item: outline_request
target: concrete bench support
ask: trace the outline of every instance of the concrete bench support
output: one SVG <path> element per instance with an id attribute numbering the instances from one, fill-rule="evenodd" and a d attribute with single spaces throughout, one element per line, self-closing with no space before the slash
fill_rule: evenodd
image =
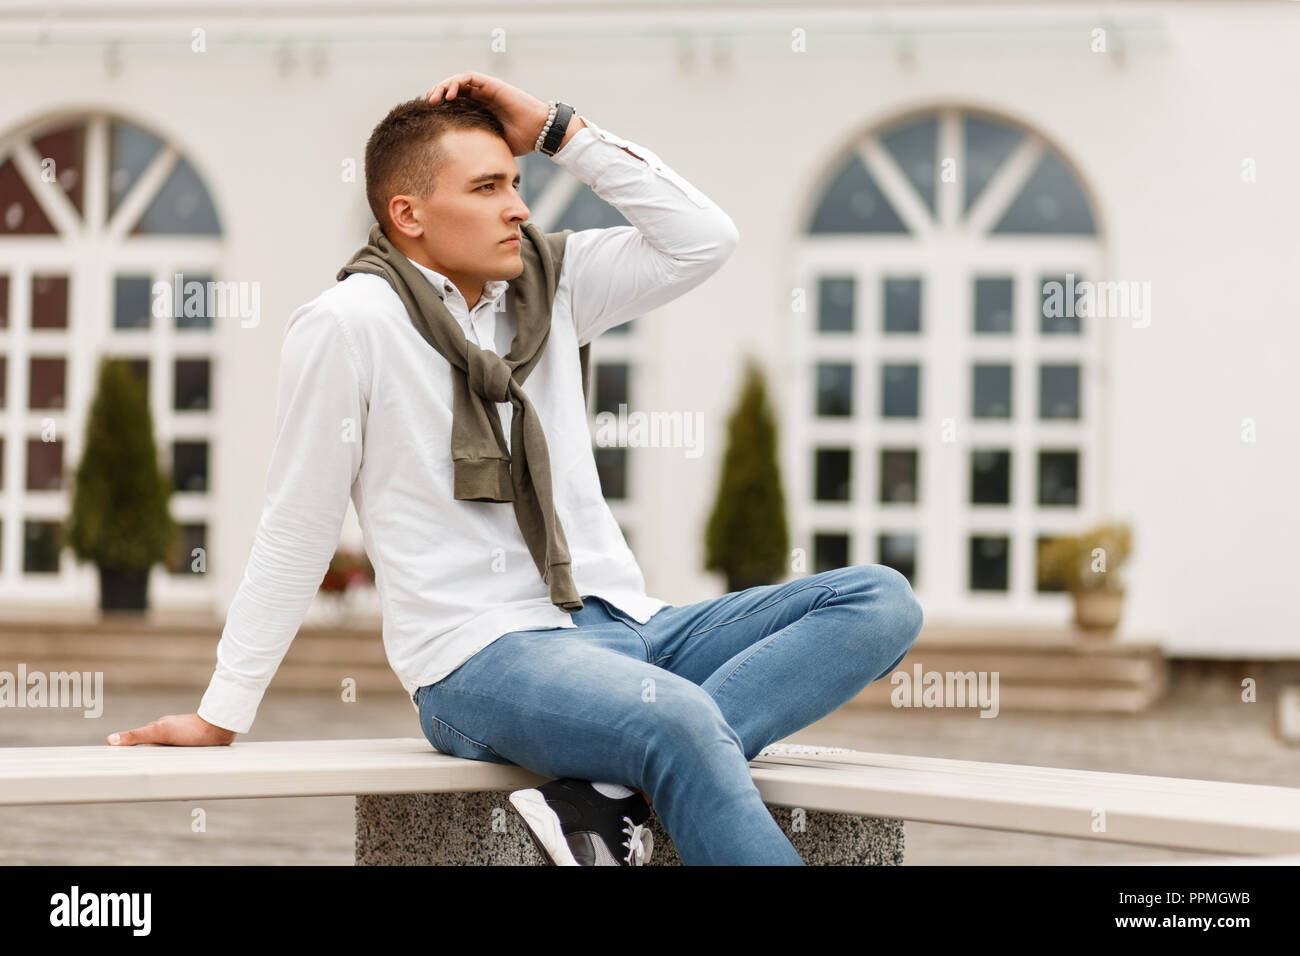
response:
<path id="1" fill-rule="evenodd" d="M 545 865 L 545 861 L 533 843 L 521 818 L 509 803 L 506 791 L 466 791 L 456 792 L 357 795 L 355 857 L 357 865 Z M 772 815 L 808 865 L 901 865 L 903 861 L 903 821 L 769 805 Z M 650 865 L 681 865 L 681 860 L 656 815 L 650 817 L 655 846 Z M 776 744 L 764 749 L 761 755 L 851 753 L 845 749 Z"/>

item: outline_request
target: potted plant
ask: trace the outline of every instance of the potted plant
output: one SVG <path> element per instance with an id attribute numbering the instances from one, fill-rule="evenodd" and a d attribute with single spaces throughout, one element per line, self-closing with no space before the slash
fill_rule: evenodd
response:
<path id="1" fill-rule="evenodd" d="M 789 542 L 784 500 L 777 455 L 777 426 L 767 401 L 763 375 L 753 358 L 746 361 L 745 377 L 738 403 L 728 422 L 729 435 L 715 501 L 706 532 L 705 569 L 724 573 L 729 592 L 776 582 L 785 573 Z"/>
<path id="2" fill-rule="evenodd" d="M 335 602 L 340 618 L 346 616 L 347 607 L 346 600 L 349 589 L 355 587 L 373 586 L 375 576 L 373 566 L 364 551 L 355 551 L 347 549 L 339 549 L 333 556 L 321 582 L 320 591 Z"/>
<path id="3" fill-rule="evenodd" d="M 1113 633 L 1121 618 L 1125 589 L 1117 574 L 1131 555 L 1131 528 L 1125 524 L 1102 524 L 1075 536 L 1061 536 L 1045 541 L 1039 553 L 1040 582 L 1064 586 L 1072 596 L 1074 608 L 1074 624 L 1084 631 L 1106 637 Z"/>
<path id="4" fill-rule="evenodd" d="M 169 513 L 168 502 L 173 489 L 170 477 L 160 469 L 146 391 L 126 360 L 105 358 L 100 361 L 96 390 L 85 430 L 84 450 L 76 471 L 70 515 L 61 546 L 70 546 L 79 562 L 95 561 L 100 575 L 100 608 L 104 611 L 145 611 L 150 567 L 166 560 L 181 531 Z"/>

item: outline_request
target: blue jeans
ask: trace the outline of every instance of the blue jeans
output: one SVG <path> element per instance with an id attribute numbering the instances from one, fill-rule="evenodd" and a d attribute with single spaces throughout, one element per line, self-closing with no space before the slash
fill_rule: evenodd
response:
<path id="1" fill-rule="evenodd" d="M 751 776 L 749 762 L 765 747 L 834 712 L 872 682 L 893 672 L 916 640 L 924 614 L 903 574 L 875 564 L 840 568 L 782 584 L 752 587 L 689 605 L 663 607 L 644 626 L 602 599 L 584 595 L 584 608 L 572 615 L 577 628 L 512 631 L 498 638 L 438 682 L 419 688 L 414 696 L 424 734 L 439 752 L 464 758 L 519 765 L 549 778 L 567 777 L 624 784 L 645 791 L 685 865 L 802 865 L 802 860 L 766 806 Z"/>

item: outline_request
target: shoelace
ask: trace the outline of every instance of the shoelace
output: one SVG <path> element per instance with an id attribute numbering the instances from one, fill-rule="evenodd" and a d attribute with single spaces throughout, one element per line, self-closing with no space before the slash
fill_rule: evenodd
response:
<path id="1" fill-rule="evenodd" d="M 628 839 L 624 841 L 623 846 L 629 849 L 624 859 L 629 865 L 636 866 L 645 865 L 645 861 L 650 858 L 653 848 L 653 833 L 649 828 L 641 824 L 634 824 L 630 817 L 624 816 L 623 819 L 627 825 L 623 828 L 623 832 L 628 835 Z"/>

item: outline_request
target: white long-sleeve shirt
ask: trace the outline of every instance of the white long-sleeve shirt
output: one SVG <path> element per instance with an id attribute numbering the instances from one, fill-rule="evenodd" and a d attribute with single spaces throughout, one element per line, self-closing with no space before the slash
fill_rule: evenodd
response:
<path id="1" fill-rule="evenodd" d="M 450 443 L 453 399 L 451 365 L 418 333 L 396 293 L 379 275 L 352 274 L 291 314 L 281 349 L 275 439 L 266 484 L 267 496 L 243 579 L 234 596 L 217 650 L 217 667 L 197 711 L 206 722 L 246 734 L 267 687 L 301 624 L 337 547 L 349 499 L 355 507 L 381 599 L 385 655 L 408 694 L 447 675 L 495 639 L 514 630 L 575 627 L 570 615 L 555 606 L 523 539 L 512 504 L 454 500 Z M 581 382 L 578 349 L 604 331 L 680 297 L 718 269 L 738 244 L 738 230 L 729 216 L 660 160 L 654 152 L 604 131 L 583 115 L 585 124 L 552 159 L 622 213 L 631 226 L 575 231 L 567 240 L 544 354 L 523 385 L 547 437 L 556 510 L 567 538 L 574 582 L 580 595 L 598 594 L 643 624 L 667 602 L 646 595 L 643 575 L 601 493 Z M 513 340 L 514 322 L 508 295 L 502 312 L 494 307 L 509 283 L 489 281 L 471 314 L 461 293 L 445 276 L 416 263 L 474 343 L 504 356 Z M 499 405 L 507 439 L 513 406 Z"/>

